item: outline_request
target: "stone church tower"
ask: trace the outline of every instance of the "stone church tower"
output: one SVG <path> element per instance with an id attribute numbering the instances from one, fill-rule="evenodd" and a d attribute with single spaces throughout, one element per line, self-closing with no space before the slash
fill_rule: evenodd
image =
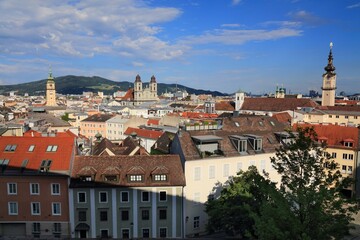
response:
<path id="1" fill-rule="evenodd" d="M 158 101 L 157 88 L 157 84 L 155 76 L 152 76 L 149 85 L 143 87 L 143 84 L 139 75 L 137 75 L 135 79 L 134 86 L 134 105 L 139 105 L 146 102 L 151 102 Z"/>
<path id="2" fill-rule="evenodd" d="M 50 68 L 49 74 L 46 85 L 46 106 L 57 106 L 56 101 L 56 96 L 55 83 L 54 79 L 52 75 L 51 69 Z"/>
<path id="3" fill-rule="evenodd" d="M 335 104 L 335 99 L 336 81 L 336 77 L 335 68 L 333 64 L 333 60 L 332 51 L 333 44 L 331 42 L 330 44 L 330 50 L 328 58 L 328 62 L 327 66 L 323 69 L 327 72 L 322 75 L 323 76 L 322 93 L 322 101 L 321 105 L 324 106 L 334 106 Z"/>

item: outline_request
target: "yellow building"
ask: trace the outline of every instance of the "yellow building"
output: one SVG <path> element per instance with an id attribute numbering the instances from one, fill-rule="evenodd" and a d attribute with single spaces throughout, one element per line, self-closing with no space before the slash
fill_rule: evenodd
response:
<path id="1" fill-rule="evenodd" d="M 55 82 L 50 69 L 46 85 L 46 106 L 57 106 L 56 101 L 56 97 Z"/>
<path id="2" fill-rule="evenodd" d="M 357 182 L 347 189 L 344 189 L 344 194 L 348 196 L 356 196 L 358 199 L 360 196 L 360 188 L 356 189 L 358 179 L 356 178 L 357 172 L 357 160 L 359 156 L 358 154 L 359 146 L 358 148 L 359 140 L 359 129 L 356 127 L 333 125 L 313 124 L 315 125 L 305 124 L 301 124 L 298 126 L 312 126 L 317 134 L 319 141 L 326 144 L 326 152 L 328 152 L 339 166 L 339 169 L 344 177 L 350 176 Z"/>

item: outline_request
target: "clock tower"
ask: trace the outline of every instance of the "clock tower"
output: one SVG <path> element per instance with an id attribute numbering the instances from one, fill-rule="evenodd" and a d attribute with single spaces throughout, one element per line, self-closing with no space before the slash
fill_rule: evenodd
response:
<path id="1" fill-rule="evenodd" d="M 46 106 L 57 106 L 56 101 L 56 96 L 55 83 L 54 79 L 52 75 L 51 69 L 50 68 L 49 74 L 46 85 Z"/>
<path id="2" fill-rule="evenodd" d="M 327 66 L 323 69 L 327 72 L 322 75 L 323 76 L 322 93 L 322 101 L 321 105 L 324 106 L 334 106 L 335 104 L 335 99 L 336 81 L 336 77 L 335 68 L 333 64 L 333 60 L 332 51 L 333 43 L 330 43 L 330 50 L 328 58 L 328 62 Z"/>

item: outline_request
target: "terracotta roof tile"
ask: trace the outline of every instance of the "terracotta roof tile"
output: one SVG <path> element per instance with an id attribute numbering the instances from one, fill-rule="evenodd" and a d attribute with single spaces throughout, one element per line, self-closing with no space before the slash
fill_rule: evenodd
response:
<path id="1" fill-rule="evenodd" d="M 330 125 L 316 124 L 304 124 L 306 123 L 302 124 L 294 125 L 293 127 L 295 130 L 297 126 L 304 127 L 314 127 L 314 129 L 320 139 L 323 138 L 323 139 L 327 138 L 327 144 L 329 147 L 350 148 L 344 146 L 344 141 L 348 141 L 352 140 L 353 144 L 354 143 L 352 148 L 355 149 L 360 148 L 359 143 L 359 129 L 356 127 L 334 125 L 328 124 Z"/>
<path id="2" fill-rule="evenodd" d="M 224 118 L 222 130 L 186 131 L 182 131 L 180 135 L 176 135 L 175 138 L 179 139 L 182 151 L 186 160 L 194 160 L 202 158 L 191 136 L 213 135 L 222 138 L 219 142 L 220 147 L 225 157 L 238 156 L 240 155 L 236 148 L 232 144 L 229 136 L 234 135 L 241 135 L 250 134 L 259 136 L 262 138 L 263 148 L 263 152 L 274 152 L 276 148 L 280 146 L 280 145 L 275 136 L 275 132 L 282 132 L 288 125 L 277 121 L 277 120 L 267 116 L 241 115 L 237 117 Z M 248 147 L 249 154 L 255 154 L 255 152 Z"/>
<path id="3" fill-rule="evenodd" d="M 75 152 L 75 137 L 65 133 L 60 134 L 58 133 L 59 136 L 50 137 L 34 136 L 35 137 L 27 136 L 16 137 L 10 136 L 0 136 L 0 159 L 10 159 L 8 167 L 21 167 L 25 159 L 29 160 L 25 169 L 39 170 L 42 160 L 51 160 L 50 171 L 68 171 L 70 167 L 70 162 Z M 16 145 L 15 151 L 11 152 L 5 151 L 6 145 Z M 57 146 L 56 151 L 50 152 L 46 150 L 50 146 Z M 34 146 L 33 151 L 29 151 L 30 146 Z"/>
<path id="4" fill-rule="evenodd" d="M 289 110 L 294 110 L 298 108 L 307 107 L 315 107 L 319 105 L 311 99 L 297 98 L 245 98 L 241 110 L 263 111 L 276 112 L 284 111 Z"/>
<path id="5" fill-rule="evenodd" d="M 178 155 L 158 155 L 154 156 L 76 156 L 73 167 L 72 176 L 71 187 L 101 186 L 112 186 L 116 185 L 121 186 L 185 186 L 185 178 L 180 159 Z M 108 183 L 103 181 L 103 177 L 109 167 L 117 168 L 119 173 L 119 178 L 117 182 L 111 182 L 111 185 Z M 168 181 L 153 181 L 152 172 L 154 169 L 159 169 L 161 170 L 168 169 Z M 83 168 L 93 169 L 92 174 L 96 171 L 95 175 L 94 182 L 85 182 L 80 180 L 79 177 L 84 173 Z M 144 182 L 128 182 L 128 174 L 144 174 Z"/>
<path id="6" fill-rule="evenodd" d="M 151 139 L 155 139 L 155 140 L 159 138 L 163 133 L 163 132 L 152 130 L 143 129 L 128 127 L 125 132 L 124 135 L 128 135 L 129 136 L 134 132 L 136 133 L 138 137 L 143 138 Z"/>
<path id="7" fill-rule="evenodd" d="M 215 110 L 218 111 L 218 110 L 221 111 L 234 111 L 235 109 L 233 105 L 232 105 L 230 101 L 223 101 L 219 102 L 216 102 L 215 105 Z"/>

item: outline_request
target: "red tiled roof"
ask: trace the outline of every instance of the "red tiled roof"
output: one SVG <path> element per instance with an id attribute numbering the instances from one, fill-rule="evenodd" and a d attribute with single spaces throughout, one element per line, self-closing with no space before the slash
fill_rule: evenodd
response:
<path id="1" fill-rule="evenodd" d="M 10 159 L 8 167 L 21 167 L 25 159 L 29 160 L 25 168 L 28 169 L 38 170 L 41 164 L 42 160 L 52 160 L 50 171 L 68 171 L 70 167 L 70 161 L 74 154 L 75 145 L 74 141 L 75 137 L 67 133 L 62 133 L 54 137 L 48 136 L 44 137 L 40 136 L 1 136 L 0 139 L 0 159 Z M 16 145 L 16 148 L 14 152 L 5 151 L 6 145 Z M 57 146 L 56 152 L 46 152 L 48 145 Z M 35 146 L 32 152 L 28 151 L 31 145 Z"/>
<path id="2" fill-rule="evenodd" d="M 273 116 L 272 117 L 276 119 L 278 121 L 284 123 L 290 123 L 291 121 L 291 117 L 289 113 L 287 112 L 281 112 L 283 113 L 279 113 L 273 114 Z"/>
<path id="3" fill-rule="evenodd" d="M 124 134 L 129 136 L 134 132 L 136 132 L 137 136 L 141 138 L 156 139 L 157 139 L 164 133 L 162 132 L 153 130 L 141 129 L 136 128 L 128 127 Z"/>
<path id="4" fill-rule="evenodd" d="M 218 114 L 201 113 L 197 112 L 183 112 L 178 114 L 180 115 L 180 116 L 184 118 L 217 118 L 218 116 Z"/>
<path id="5" fill-rule="evenodd" d="M 295 130 L 297 126 L 304 127 L 314 127 L 314 129 L 318 136 L 318 139 L 323 139 L 327 138 L 327 144 L 329 147 L 333 146 L 340 147 L 344 147 L 344 141 L 349 141 L 351 140 L 354 144 L 353 148 L 358 148 L 359 140 L 359 130 L 357 127 L 343 126 L 337 125 L 307 124 L 299 124 L 292 126 Z M 345 147 L 348 148 L 350 147 Z"/>
<path id="6" fill-rule="evenodd" d="M 357 105 L 358 101 L 354 100 L 335 100 L 336 105 L 337 104 L 340 104 L 349 105 L 347 106 L 352 105 Z"/>
<path id="7" fill-rule="evenodd" d="M 121 99 L 124 100 L 133 100 L 134 98 L 134 90 L 135 89 L 131 88 L 129 89 L 128 89 L 126 93 Z"/>
<path id="8" fill-rule="evenodd" d="M 360 105 L 346 105 L 344 106 L 320 106 L 316 108 L 322 110 L 341 111 L 349 111 L 360 112 Z"/>
<path id="9" fill-rule="evenodd" d="M 235 109 L 233 105 L 232 106 L 231 102 L 227 101 L 222 101 L 220 102 L 216 102 L 215 105 L 215 110 L 224 111 L 234 111 Z"/>
<path id="10" fill-rule="evenodd" d="M 159 125 L 160 119 L 148 119 L 147 124 L 148 125 Z"/>
<path id="11" fill-rule="evenodd" d="M 319 105 L 311 99 L 297 98 L 245 98 L 244 100 L 244 104 L 242 105 L 241 110 L 264 111 L 277 112 L 289 110 L 294 110 L 298 108 L 305 107 L 315 107 Z"/>
<path id="12" fill-rule="evenodd" d="M 89 186 L 94 187 L 96 183 L 100 185 L 103 184 L 108 184 L 103 181 L 103 176 L 108 170 L 110 168 L 114 169 L 113 173 L 115 173 L 119 178 L 117 182 L 111 182 L 112 185 L 127 186 L 185 186 L 185 178 L 180 159 L 178 155 L 158 155 L 154 156 L 76 156 L 74 162 L 72 174 L 73 179 L 71 183 L 71 187 L 78 187 Z M 144 182 L 128 182 L 128 174 L 144 174 Z M 168 181 L 153 181 L 152 174 L 158 174 L 160 173 L 164 173 L 168 174 Z M 91 175 L 95 175 L 94 182 L 84 182 L 76 179 L 82 175 L 88 175 L 88 171 Z"/>

